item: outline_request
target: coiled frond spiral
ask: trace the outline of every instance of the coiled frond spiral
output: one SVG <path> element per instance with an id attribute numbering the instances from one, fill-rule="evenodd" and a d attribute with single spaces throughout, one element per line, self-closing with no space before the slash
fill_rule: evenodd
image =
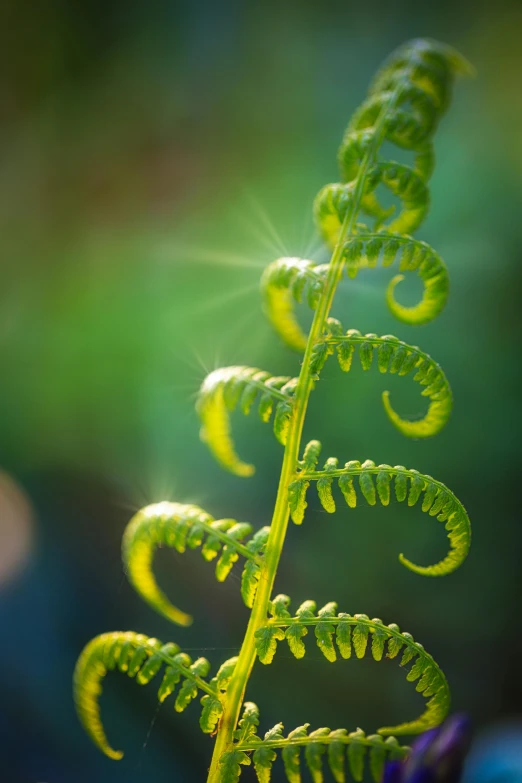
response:
<path id="1" fill-rule="evenodd" d="M 448 421 L 452 407 L 452 396 L 448 381 L 441 367 L 431 357 L 416 346 L 412 346 L 391 335 L 378 336 L 374 334 L 361 335 L 357 329 L 350 329 L 345 334 L 339 321 L 329 318 L 324 339 L 316 343 L 312 351 L 311 368 L 314 375 L 318 375 L 329 355 L 336 353 L 340 368 L 347 373 L 351 369 L 353 357 L 357 352 L 362 369 L 366 371 L 370 369 L 375 355 L 380 373 L 389 373 L 404 376 L 415 371 L 413 379 L 426 388 L 420 393 L 429 399 L 430 403 L 426 415 L 421 419 L 411 421 L 403 419 L 392 409 L 389 397 L 389 392 L 385 391 L 382 396 L 385 411 L 392 424 L 405 436 L 417 438 L 429 437 L 438 434 Z"/>
<path id="2" fill-rule="evenodd" d="M 432 657 L 409 633 L 402 633 L 396 624 L 386 625 L 378 618 L 371 619 L 364 614 L 337 613 L 337 603 L 329 602 L 316 613 L 315 601 L 304 601 L 293 618 L 289 611 L 290 598 L 282 594 L 275 597 L 270 606 L 271 619 L 256 632 L 256 650 L 261 663 L 270 664 L 275 656 L 278 642 L 285 639 L 292 654 L 299 659 L 304 657 L 306 651 L 303 637 L 307 635 L 310 625 L 314 628 L 317 646 L 329 662 L 337 661 L 337 650 L 343 659 L 352 658 L 352 649 L 358 659 L 365 657 L 369 642 L 373 659 L 380 662 L 384 655 L 388 658 L 395 658 L 402 650 L 401 667 L 413 662 L 406 679 L 410 682 L 418 681 L 416 690 L 428 699 L 425 712 L 416 720 L 391 727 L 381 727 L 377 732 L 384 735 L 418 733 L 438 725 L 447 715 L 450 703 L 449 689 L 445 676 Z"/>
<path id="3" fill-rule="evenodd" d="M 383 267 L 390 267 L 397 260 L 400 274 L 394 276 L 389 283 L 386 292 L 386 302 L 392 314 L 401 322 L 412 325 L 425 324 L 438 316 L 446 304 L 449 292 L 449 278 L 446 266 L 436 251 L 426 243 L 404 234 L 393 234 L 388 231 L 368 232 L 365 226 L 359 226 L 359 233 L 345 242 L 343 257 L 348 277 L 354 279 L 362 268 L 376 268 L 380 260 Z M 298 322 L 295 311 L 295 304 L 305 300 L 312 310 L 316 309 L 329 265 L 314 265 L 313 261 L 296 258 L 280 258 L 268 266 L 261 279 L 261 287 L 266 315 L 279 335 L 288 346 L 298 351 L 305 351 L 307 338 Z M 423 284 L 423 296 L 415 306 L 402 306 L 395 298 L 395 289 L 407 272 L 416 272 Z"/>
<path id="4" fill-rule="evenodd" d="M 315 200 L 315 217 L 322 236 L 331 247 L 335 246 L 346 214 L 353 206 L 354 200 L 359 199 L 358 209 L 375 221 L 371 229 L 363 223 L 357 223 L 345 241 L 344 254 L 348 275 L 353 278 L 362 267 L 375 267 L 381 253 L 383 266 L 389 266 L 398 258 L 400 272 L 417 271 L 424 285 L 422 300 L 412 308 L 401 305 L 394 298 L 395 287 L 404 277 L 400 274 L 394 277 L 388 286 L 386 299 L 392 314 L 404 323 L 423 324 L 435 318 L 445 306 L 449 289 L 447 270 L 439 255 L 428 245 L 407 235 L 421 225 L 429 206 L 428 182 L 433 170 L 434 156 L 431 138 L 448 103 L 452 82 L 456 74 L 468 75 L 473 71 L 466 60 L 449 47 L 428 40 L 414 42 L 393 55 L 373 83 L 367 99 L 355 113 L 346 131 L 338 157 L 343 182 L 324 186 Z M 318 292 L 327 272 L 327 265 L 313 266 L 313 262 L 294 258 L 282 258 L 270 265 L 263 276 L 261 285 L 268 317 L 285 342 L 297 350 L 304 350 L 306 338 L 296 320 L 292 300 L 301 301 L 301 291 L 306 285 L 310 307 L 315 308 Z M 413 153 L 412 166 L 394 161 L 376 160 L 367 170 L 361 194 L 358 179 L 361 167 L 371 155 L 373 146 L 385 140 Z M 377 195 L 378 186 L 386 188 L 402 203 L 401 212 L 395 216 L 395 207 L 382 208 Z M 385 111 L 392 103 L 393 111 Z"/>
<path id="5" fill-rule="evenodd" d="M 471 542 L 471 528 L 468 515 L 463 505 L 445 485 L 429 476 L 401 466 L 377 465 L 371 460 L 364 461 L 350 460 L 340 469 L 337 458 L 329 458 L 320 471 L 315 469 L 321 447 L 319 441 L 311 441 L 307 446 L 297 478 L 289 485 L 288 496 L 291 517 L 295 524 L 302 524 L 307 505 L 306 496 L 310 483 L 315 480 L 320 503 L 329 514 L 337 511 L 332 489 L 335 480 L 349 508 L 355 508 L 357 504 L 357 485 L 364 500 L 370 505 L 375 505 L 378 499 L 383 506 L 388 506 L 392 498 L 392 487 L 397 502 L 407 501 L 408 506 L 414 506 L 422 497 L 421 510 L 445 524 L 450 546 L 448 554 L 439 562 L 430 566 L 417 566 L 400 553 L 399 560 L 408 569 L 424 576 L 441 576 L 452 572 L 463 562 L 468 553 Z"/>
<path id="6" fill-rule="evenodd" d="M 275 436 L 283 446 L 286 442 L 286 435 L 292 410 L 292 396 L 297 382 L 296 378 L 272 376 L 267 372 L 254 368 L 233 366 L 215 370 L 206 377 L 201 386 L 198 397 L 197 408 L 202 423 L 201 438 L 208 446 L 219 463 L 226 469 L 239 476 L 251 476 L 255 470 L 253 465 L 242 462 L 236 453 L 230 433 L 229 413 L 239 405 L 242 412 L 247 416 L 259 396 L 258 413 L 260 418 L 264 423 L 269 421 L 275 408 L 273 428 Z"/>
<path id="7" fill-rule="evenodd" d="M 121 759 L 124 752 L 114 750 L 109 744 L 100 718 L 99 697 L 102 691 L 102 682 L 108 671 L 117 669 L 136 681 L 140 685 L 148 684 L 164 666 L 163 678 L 158 691 L 158 698 L 161 703 L 176 690 L 177 686 L 181 683 L 174 705 L 176 711 L 181 712 L 198 696 L 199 692 L 203 693 L 200 726 L 203 732 L 210 733 L 214 731 L 222 711 L 220 694 L 225 691 L 232 675 L 236 659 L 231 659 L 223 664 L 216 676 L 208 683 L 206 679 L 210 669 L 210 663 L 202 657 L 194 661 L 174 643 L 162 644 L 159 640 L 131 631 L 126 632 L 117 631 L 98 635 L 87 644 L 77 662 L 74 674 L 74 696 L 78 715 L 87 732 L 96 745 L 111 759 Z"/>
<path id="8" fill-rule="evenodd" d="M 223 582 L 240 556 L 246 559 L 242 577 L 241 593 L 246 605 L 251 608 L 254 599 L 261 567 L 263 550 L 269 534 L 269 527 L 261 528 L 246 542 L 252 531 L 251 525 L 231 519 L 216 520 L 206 512 L 194 505 L 163 502 L 145 507 L 134 516 L 128 525 L 123 536 L 122 555 L 129 580 L 139 594 L 158 612 L 179 625 L 190 625 L 193 618 L 174 606 L 159 588 L 152 570 L 152 562 L 155 549 L 161 546 L 173 548 L 180 553 L 201 547 L 201 555 L 209 562 L 219 555 L 215 571 L 217 580 Z"/>
<path id="9" fill-rule="evenodd" d="M 265 313 L 278 333 L 287 345 L 295 350 L 304 351 L 307 341 L 307 337 L 302 330 L 296 318 L 294 310 L 294 302 L 300 303 L 305 298 L 311 310 L 315 310 L 324 286 L 324 282 L 328 265 L 314 265 L 314 262 L 298 258 L 288 258 L 284 257 L 277 260 L 270 264 L 263 273 L 261 280 L 261 291 L 263 296 Z"/>
<path id="10" fill-rule="evenodd" d="M 346 729 L 331 730 L 323 727 L 309 732 L 309 724 L 304 724 L 283 736 L 284 727 L 281 722 L 265 733 L 263 739 L 256 734 L 259 723 L 259 710 L 253 702 L 246 702 L 237 733 L 238 740 L 233 751 L 223 757 L 223 769 L 229 768 L 229 781 L 237 781 L 239 777 L 239 765 L 253 763 L 259 783 L 270 783 L 273 764 L 277 758 L 277 751 L 281 752 L 285 773 L 289 783 L 301 783 L 301 753 L 304 749 L 304 759 L 313 783 L 322 783 L 325 757 L 334 780 L 338 783 L 345 783 L 347 766 L 352 780 L 359 783 L 363 780 L 366 760 L 374 783 L 380 783 L 386 761 L 405 758 L 410 750 L 407 746 L 401 746 L 395 737 L 390 736 L 385 741 L 381 735 L 367 735 L 360 729 L 349 733 Z"/>
<path id="11" fill-rule="evenodd" d="M 376 233 L 366 233 L 363 226 L 360 232 L 345 243 L 344 256 L 347 274 L 351 278 L 355 278 L 361 268 L 375 268 L 380 258 L 383 267 L 390 267 L 397 259 L 399 264 L 399 272 L 417 272 L 424 286 L 422 299 L 415 306 L 404 306 L 397 302 L 394 296 L 396 287 L 404 278 L 403 274 L 395 275 L 387 286 L 386 301 L 391 312 L 398 320 L 406 324 L 417 325 L 427 323 L 439 315 L 446 303 L 449 292 L 449 278 L 446 266 L 436 251 L 425 242 L 417 240 L 405 234 L 396 234 L 382 230 Z"/>
<path id="12" fill-rule="evenodd" d="M 378 230 L 385 226 L 388 232 L 403 234 L 415 230 L 425 217 L 429 203 L 427 183 L 433 169 L 433 157 L 430 140 L 441 116 L 447 106 L 454 75 L 458 73 L 470 73 L 469 64 L 453 50 L 436 42 L 426 40 L 413 42 L 393 55 L 374 81 L 367 99 L 356 112 L 348 126 L 339 153 L 339 160 L 344 183 L 325 186 L 317 196 L 315 207 L 317 223 L 324 238 L 332 247 L 336 244 L 346 212 L 357 195 L 355 185 L 359 171 L 378 134 L 380 142 L 387 140 L 402 148 L 413 152 L 415 159 L 413 167 L 394 161 L 375 161 L 368 170 L 358 208 L 375 221 L 374 230 Z M 395 217 L 395 208 L 386 209 L 382 207 L 375 192 L 379 185 L 383 185 L 402 203 L 402 209 Z M 385 111 L 393 103 L 393 111 Z"/>

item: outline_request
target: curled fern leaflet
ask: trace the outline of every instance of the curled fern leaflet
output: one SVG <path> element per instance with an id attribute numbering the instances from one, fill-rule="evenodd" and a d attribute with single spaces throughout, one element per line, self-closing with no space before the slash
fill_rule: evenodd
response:
<path id="1" fill-rule="evenodd" d="M 252 606 L 261 566 L 261 554 L 268 538 L 269 528 L 261 528 L 248 542 L 244 540 L 252 534 L 251 525 L 230 519 L 216 520 L 198 506 L 166 502 L 149 505 L 137 513 L 129 523 L 123 536 L 122 555 L 129 580 L 137 592 L 157 611 L 175 623 L 186 626 L 191 624 L 192 618 L 174 606 L 159 588 L 152 570 L 152 562 L 155 549 L 161 546 L 173 548 L 180 553 L 201 547 L 201 555 L 209 562 L 218 556 L 216 567 L 216 579 L 221 582 L 226 579 L 239 556 L 246 559 L 242 581 L 242 594 L 247 606 Z"/>
<path id="2" fill-rule="evenodd" d="M 294 302 L 299 303 L 305 299 L 311 309 L 315 309 L 321 294 L 327 269 L 326 265 L 316 265 L 311 261 L 298 258 L 280 258 L 267 267 L 261 279 L 261 290 L 263 295 L 266 314 L 275 329 L 287 345 L 295 350 L 303 352 L 306 347 L 307 339 L 296 318 L 294 310 Z"/>
<path id="3" fill-rule="evenodd" d="M 260 419 L 264 422 L 269 422 L 275 407 L 273 430 L 279 442 L 285 444 L 293 402 L 292 397 L 297 379 L 270 376 L 268 372 L 242 366 L 235 366 L 215 370 L 206 377 L 199 391 L 197 409 L 202 423 L 201 438 L 206 443 L 216 459 L 224 468 L 239 476 L 248 477 L 254 473 L 254 466 L 243 462 L 236 454 L 230 432 L 229 414 L 239 405 L 244 414 L 248 415 L 254 402 L 259 398 L 258 411 Z"/>
<path id="4" fill-rule="evenodd" d="M 385 411 L 392 424 L 406 437 L 423 438 L 438 434 L 448 421 L 452 408 L 452 396 L 448 381 L 441 367 L 431 357 L 416 346 L 412 346 L 391 335 L 378 336 L 374 334 L 361 335 L 357 329 L 351 329 L 344 333 L 341 324 L 335 319 L 328 319 L 326 337 L 314 346 L 311 365 L 314 373 L 318 374 L 328 356 L 335 351 L 342 371 L 348 372 L 351 368 L 353 357 L 357 352 L 363 370 L 368 371 L 372 366 L 375 354 L 378 368 L 382 374 L 389 373 L 404 376 L 414 372 L 413 379 L 424 387 L 422 395 L 429 398 L 430 403 L 427 413 L 423 418 L 415 420 L 407 420 L 400 417 L 392 408 L 389 398 L 389 392 L 385 391 L 382 396 Z"/>
<path id="5" fill-rule="evenodd" d="M 344 252 L 347 273 L 350 278 L 354 279 L 362 268 L 376 268 L 380 257 L 383 267 L 389 267 L 398 259 L 400 273 L 416 271 L 424 286 L 422 298 L 415 306 L 403 306 L 395 300 L 395 288 L 404 278 L 404 274 L 399 274 L 392 278 L 387 288 L 386 299 L 390 311 L 398 320 L 411 325 L 417 325 L 427 323 L 439 315 L 446 303 L 449 292 L 449 279 L 446 266 L 436 251 L 425 242 L 417 240 L 405 234 L 394 234 L 388 231 L 383 231 L 376 233 L 368 233 L 363 229 L 345 243 Z"/>
<path id="6" fill-rule="evenodd" d="M 194 661 L 174 643 L 163 644 L 158 640 L 138 633 L 117 631 L 98 635 L 87 644 L 77 662 L 74 674 L 74 697 L 79 718 L 94 743 L 110 758 L 117 760 L 123 758 L 123 752 L 112 748 L 107 740 L 100 716 L 99 697 L 102 691 L 102 682 L 108 671 L 117 669 L 141 685 L 149 683 L 162 667 L 166 666 L 158 694 L 160 703 L 174 692 L 178 684 L 182 683 L 175 702 L 175 711 L 182 712 L 201 691 L 204 699 L 208 696 L 214 706 L 213 712 L 209 711 L 207 701 L 203 705 L 201 728 L 209 734 L 213 731 L 220 714 L 217 681 L 211 684 L 205 680 L 211 666 L 204 657 Z"/>
<path id="7" fill-rule="evenodd" d="M 415 642 L 411 634 L 401 631 L 396 624 L 385 625 L 379 618 L 370 619 L 366 614 L 337 613 L 337 605 L 334 601 L 326 605 L 316 613 L 316 604 L 312 601 L 305 601 L 299 608 L 293 618 L 288 611 L 290 600 L 288 596 L 280 595 L 275 598 L 271 605 L 273 617 L 256 634 L 256 648 L 260 662 L 266 664 L 271 662 L 277 651 L 278 643 L 286 640 L 290 651 L 297 659 L 305 655 L 304 638 L 313 628 L 317 646 L 328 661 L 335 662 L 339 653 L 342 659 L 352 658 L 352 653 L 361 660 L 369 649 L 374 660 L 380 661 L 384 658 L 395 658 L 401 652 L 400 666 L 413 664 L 406 677 L 408 682 L 417 682 L 416 690 L 428 699 L 424 713 L 416 720 L 378 729 L 378 734 L 387 735 L 420 733 L 438 725 L 443 721 L 449 711 L 450 701 L 449 687 L 443 672 L 421 644 Z M 295 641 L 298 636 L 300 644 L 296 646 Z"/>
<path id="8" fill-rule="evenodd" d="M 307 488 L 312 481 L 316 481 L 319 499 L 324 509 L 330 513 L 335 513 L 336 505 L 332 492 L 333 482 L 337 483 L 348 506 L 355 509 L 357 502 L 357 485 L 364 500 L 370 505 L 375 505 L 378 499 L 383 506 L 389 506 L 393 488 L 395 501 L 402 502 L 407 501 L 407 506 L 414 506 L 421 498 L 421 510 L 445 524 L 450 546 L 448 554 L 439 562 L 430 566 L 415 565 L 402 554 L 398 555 L 400 562 L 410 570 L 425 576 L 441 576 L 452 572 L 461 565 L 468 553 L 471 542 L 471 528 L 468 515 L 463 505 L 445 485 L 429 476 L 401 466 L 377 465 L 369 459 L 362 463 L 356 460 L 348 461 L 343 468 L 339 468 L 337 458 L 328 458 L 322 470 L 302 470 L 293 483 L 295 487 L 294 494 L 289 496 L 290 512 L 295 524 L 301 523 Z M 300 505 L 292 504 L 292 499 L 298 492 L 300 487 Z"/>
<path id="9" fill-rule="evenodd" d="M 265 733 L 263 739 L 256 734 L 260 711 L 255 704 L 248 702 L 239 725 L 255 716 L 253 730 L 246 736 L 241 737 L 235 746 L 235 753 L 251 754 L 258 783 L 270 783 L 272 776 L 272 767 L 280 751 L 286 777 L 289 783 L 301 783 L 301 763 L 303 750 L 305 763 L 314 783 L 322 783 L 325 761 L 336 783 L 345 783 L 347 767 L 353 781 L 363 781 L 366 763 L 374 783 L 380 783 L 386 761 L 406 758 L 410 750 L 408 746 L 401 746 L 395 737 L 391 736 L 385 740 L 380 734 L 367 735 L 361 729 L 351 732 L 341 729 L 320 728 L 310 732 L 308 723 L 298 727 L 284 736 L 284 727 L 281 722 Z"/>

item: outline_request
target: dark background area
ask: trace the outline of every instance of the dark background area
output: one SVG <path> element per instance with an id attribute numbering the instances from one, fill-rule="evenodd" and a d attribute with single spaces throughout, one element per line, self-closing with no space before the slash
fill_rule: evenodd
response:
<path id="1" fill-rule="evenodd" d="M 144 504 L 165 499 L 198 503 L 216 517 L 233 516 L 259 526 L 270 523 L 282 449 L 255 419 L 233 418 L 240 453 L 259 467 L 254 479 L 244 480 L 223 473 L 199 441 L 193 395 L 206 372 L 222 364 L 248 364 L 282 374 L 297 374 L 298 358 L 282 346 L 263 318 L 257 286 L 263 267 L 282 254 L 326 259 L 314 232 L 310 205 L 320 186 L 337 178 L 336 152 L 344 127 L 385 55 L 403 40 L 418 36 L 434 37 L 458 47 L 477 66 L 477 79 L 457 84 L 453 105 L 436 135 L 437 165 L 431 184 L 432 209 L 418 236 L 435 246 L 449 266 L 452 288 L 449 304 L 437 322 L 418 328 L 397 324 L 386 309 L 383 291 L 393 270 L 368 271 L 340 286 L 334 309 L 346 327 L 398 336 L 427 350 L 443 365 L 452 385 L 456 404 L 450 423 L 435 440 L 407 441 L 388 424 L 380 403 L 380 391 L 389 387 L 400 412 L 421 412 L 417 386 L 410 381 L 355 370 L 344 376 L 332 362 L 311 402 L 304 437 L 320 437 L 326 455 L 412 466 L 447 483 L 470 511 L 474 538 L 470 557 L 458 572 L 441 580 L 421 579 L 396 562 L 399 551 L 428 564 L 445 551 L 445 531 L 415 508 L 342 508 L 332 518 L 313 502 L 303 527 L 290 529 L 275 589 L 291 594 L 294 606 L 308 598 L 397 623 L 425 645 L 447 673 L 456 709 L 470 714 L 478 731 L 470 780 L 521 780 L 522 702 L 520 597 L 522 536 L 519 511 L 521 258 L 522 104 L 520 100 L 522 7 L 519 3 L 166 2 L 7 2 L 0 8 L 0 243 L 2 274 L 0 317 L 0 566 L 0 774 L 2 783 L 160 783 L 204 780 L 213 742 L 199 733 L 197 706 L 178 716 L 169 701 L 157 710 L 154 685 L 141 689 L 124 677 L 108 676 L 101 706 L 109 740 L 127 753 L 119 764 L 100 756 L 77 722 L 71 696 L 72 669 L 83 644 L 107 629 L 132 629 L 177 642 L 194 656 L 205 654 L 215 666 L 238 651 L 248 614 L 239 597 L 240 564 L 225 584 L 216 587 L 212 568 L 196 553 L 160 552 L 156 560 L 161 585 L 196 621 L 190 629 L 174 628 L 144 605 L 125 581 L 120 562 L 120 536 L 130 516 Z M 301 723 L 366 729 L 419 715 L 423 703 L 394 662 L 352 661 L 328 664 L 311 642 L 303 662 L 281 649 L 271 667 L 256 666 L 247 695 L 260 705 L 263 732 L 282 719 L 288 731 Z M 411 281 L 405 293 L 413 302 L 420 289 Z"/>

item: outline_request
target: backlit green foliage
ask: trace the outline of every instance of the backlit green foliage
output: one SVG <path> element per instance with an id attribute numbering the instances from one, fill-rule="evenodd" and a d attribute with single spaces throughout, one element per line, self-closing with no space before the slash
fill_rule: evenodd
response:
<path id="1" fill-rule="evenodd" d="M 158 697 L 161 702 L 177 690 L 174 708 L 181 712 L 197 697 L 201 697 L 201 729 L 216 736 L 208 783 L 237 783 L 244 766 L 252 765 L 259 783 L 269 783 L 274 762 L 281 757 L 288 782 L 301 782 L 301 767 L 306 766 L 314 783 L 322 783 L 327 768 L 336 782 L 362 781 L 366 765 L 375 783 L 381 781 L 385 760 L 408 754 L 393 735 L 419 733 L 439 724 L 449 712 L 450 698 L 447 680 L 436 662 L 411 635 L 368 615 L 339 612 L 334 601 L 317 610 L 316 602 L 308 599 L 292 613 L 288 595 L 271 596 L 289 520 L 301 525 L 306 514 L 308 490 L 314 485 L 323 509 L 334 514 L 341 498 L 353 510 L 359 501 L 387 506 L 393 501 L 414 506 L 445 524 L 450 550 L 439 563 L 419 567 L 400 554 L 401 563 L 419 575 L 438 576 L 452 572 L 467 557 L 471 538 L 469 519 L 463 505 L 443 483 L 414 469 L 351 459 L 343 465 L 330 456 L 319 469 L 320 441 L 312 440 L 302 450 L 301 437 L 308 401 L 328 357 L 335 354 L 342 371 L 349 372 L 356 357 L 364 371 L 376 366 L 380 372 L 413 377 L 428 400 L 425 415 L 412 421 L 399 416 L 391 405 L 388 392 L 382 392 L 385 411 L 392 424 L 405 436 L 420 438 L 436 435 L 447 422 L 452 408 L 452 393 L 442 368 L 422 350 L 391 335 L 362 334 L 329 316 L 335 293 L 344 273 L 350 281 L 364 268 L 398 266 L 398 272 L 387 285 L 386 300 L 393 315 L 404 324 L 423 324 L 437 316 L 445 305 L 449 289 L 447 268 L 434 249 L 409 235 L 422 223 L 429 205 L 428 181 L 434 166 L 432 136 L 448 104 L 455 75 L 469 73 L 467 62 L 451 48 L 429 40 L 414 40 L 397 49 L 380 70 L 364 103 L 354 114 L 338 151 L 342 181 L 321 188 L 314 205 L 319 232 L 333 251 L 329 265 L 292 257 L 278 259 L 267 267 L 260 281 L 266 314 L 285 343 L 303 354 L 298 377 L 277 377 L 256 368 L 231 366 L 211 372 L 201 386 L 197 403 L 202 437 L 222 467 L 241 477 L 251 476 L 255 469 L 237 456 L 231 433 L 231 415 L 237 408 L 247 415 L 255 406 L 262 422 L 272 420 L 274 433 L 284 450 L 280 482 L 271 525 L 254 533 L 249 523 L 214 518 L 197 506 L 163 501 L 140 510 L 131 520 L 123 537 L 123 560 L 129 579 L 140 595 L 158 612 L 180 626 L 188 625 L 193 618 L 176 608 L 158 586 L 152 570 L 154 551 L 163 545 L 179 552 L 199 548 L 205 561 L 216 560 L 216 579 L 223 582 L 239 559 L 242 567 L 241 592 L 245 605 L 251 609 L 247 630 L 237 656 L 226 661 L 209 681 L 209 663 L 203 658 L 194 661 L 174 643 L 165 644 L 133 632 L 104 633 L 87 644 L 76 666 L 74 685 L 78 714 L 92 740 L 112 759 L 122 758 L 108 743 L 100 720 L 99 697 L 106 672 L 117 669 L 144 686 L 162 670 Z M 307 723 L 286 734 L 280 723 L 260 736 L 258 707 L 244 697 L 254 663 L 270 664 L 282 643 L 297 660 L 304 657 L 312 639 L 328 662 L 360 659 L 369 654 L 375 660 L 396 659 L 427 704 L 421 716 L 367 735 L 363 730 L 319 728 L 311 732 Z M 416 272 L 424 286 L 421 299 L 415 306 L 402 306 L 395 298 L 396 286 L 408 272 Z M 380 151 L 384 140 L 411 153 L 411 165 L 381 158 Z M 297 305 L 303 301 L 315 313 L 308 335 L 299 323 Z M 381 203 L 383 187 L 400 205 L 398 211 Z"/>

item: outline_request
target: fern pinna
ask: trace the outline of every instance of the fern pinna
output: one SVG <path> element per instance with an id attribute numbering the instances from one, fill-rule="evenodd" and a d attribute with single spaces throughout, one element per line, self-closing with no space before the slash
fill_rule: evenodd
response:
<path id="1" fill-rule="evenodd" d="M 361 334 L 329 316 L 335 292 L 344 272 L 353 279 L 361 268 L 397 265 L 399 273 L 391 279 L 385 298 L 392 313 L 405 324 L 423 324 L 438 315 L 448 296 L 448 273 L 436 250 L 409 235 L 423 222 L 429 203 L 428 182 L 434 163 L 432 135 L 448 104 L 454 77 L 471 69 L 455 50 L 430 40 L 414 40 L 396 50 L 378 73 L 367 98 L 349 124 L 339 152 L 342 182 L 325 186 L 314 201 L 318 229 L 333 251 L 329 265 L 298 258 L 280 258 L 265 269 L 261 285 L 266 313 L 279 335 L 291 348 L 304 353 L 298 377 L 277 377 L 257 368 L 234 366 L 214 371 L 202 382 L 197 405 L 202 424 L 201 436 L 222 466 L 238 476 L 251 476 L 255 468 L 237 456 L 231 435 L 229 414 L 238 407 L 246 415 L 256 405 L 261 421 L 272 421 L 276 438 L 285 448 L 272 524 L 254 532 L 248 523 L 215 518 L 197 506 L 166 502 L 145 507 L 131 520 L 123 539 L 123 561 L 133 587 L 154 609 L 183 627 L 192 620 L 159 589 L 151 567 L 156 547 L 169 546 L 180 552 L 200 548 L 204 560 L 216 560 L 216 578 L 222 582 L 238 559 L 242 564 L 241 595 L 251 613 L 239 654 L 224 663 L 212 677 L 207 659 L 193 660 L 176 645 L 131 632 L 105 633 L 91 641 L 80 656 L 73 679 L 78 714 L 91 738 L 110 758 L 121 758 L 121 752 L 111 749 L 102 727 L 98 700 L 105 673 L 116 668 L 144 685 L 162 671 L 158 696 L 161 702 L 177 690 L 174 706 L 179 712 L 201 696 L 201 730 L 217 735 L 208 778 L 209 783 L 235 783 L 243 765 L 253 765 L 260 783 L 269 783 L 273 763 L 280 755 L 289 783 L 299 783 L 301 756 L 315 783 L 322 782 L 325 763 L 336 781 L 362 780 L 366 762 L 375 781 L 380 781 L 385 759 L 405 757 L 409 750 L 395 736 L 418 733 L 440 724 L 447 714 L 450 702 L 448 684 L 438 664 L 411 635 L 376 618 L 339 611 L 334 601 L 319 609 L 311 599 L 292 609 L 288 595 L 271 595 L 289 521 L 303 523 L 311 484 L 326 512 L 336 512 L 335 484 L 351 509 L 359 502 L 388 505 L 392 497 L 411 506 L 420 503 L 423 511 L 445 524 L 450 551 L 439 563 L 420 566 L 400 554 L 402 564 L 421 575 L 438 576 L 451 572 L 466 558 L 470 543 L 470 525 L 464 506 L 442 482 L 406 467 L 330 457 L 320 465 L 320 443 L 314 439 L 302 450 L 301 437 L 309 397 L 328 358 L 335 354 L 342 370 L 348 373 L 356 356 L 366 371 L 375 363 L 381 373 L 414 376 L 428 400 L 427 414 L 415 421 L 405 420 L 396 413 L 386 391 L 383 396 L 384 409 L 392 424 L 407 437 L 430 437 L 446 424 L 453 404 L 449 384 L 440 366 L 419 348 L 390 335 Z M 302 725 L 286 733 L 280 723 L 261 735 L 257 706 L 243 699 L 255 660 L 270 664 L 282 643 L 297 658 L 304 657 L 309 633 L 327 660 L 362 658 L 369 648 L 374 659 L 397 658 L 408 679 L 427 700 L 424 713 L 413 721 L 379 728 L 375 734 Z M 423 284 L 422 299 L 413 307 L 404 307 L 395 298 L 396 288 L 407 272 L 416 272 Z M 412 165 L 382 159 L 379 152 L 385 140 L 412 154 Z M 304 334 L 295 314 L 295 305 L 305 299 L 315 315 L 308 335 Z M 379 188 L 387 188 L 400 204 L 398 212 L 381 204 Z"/>

